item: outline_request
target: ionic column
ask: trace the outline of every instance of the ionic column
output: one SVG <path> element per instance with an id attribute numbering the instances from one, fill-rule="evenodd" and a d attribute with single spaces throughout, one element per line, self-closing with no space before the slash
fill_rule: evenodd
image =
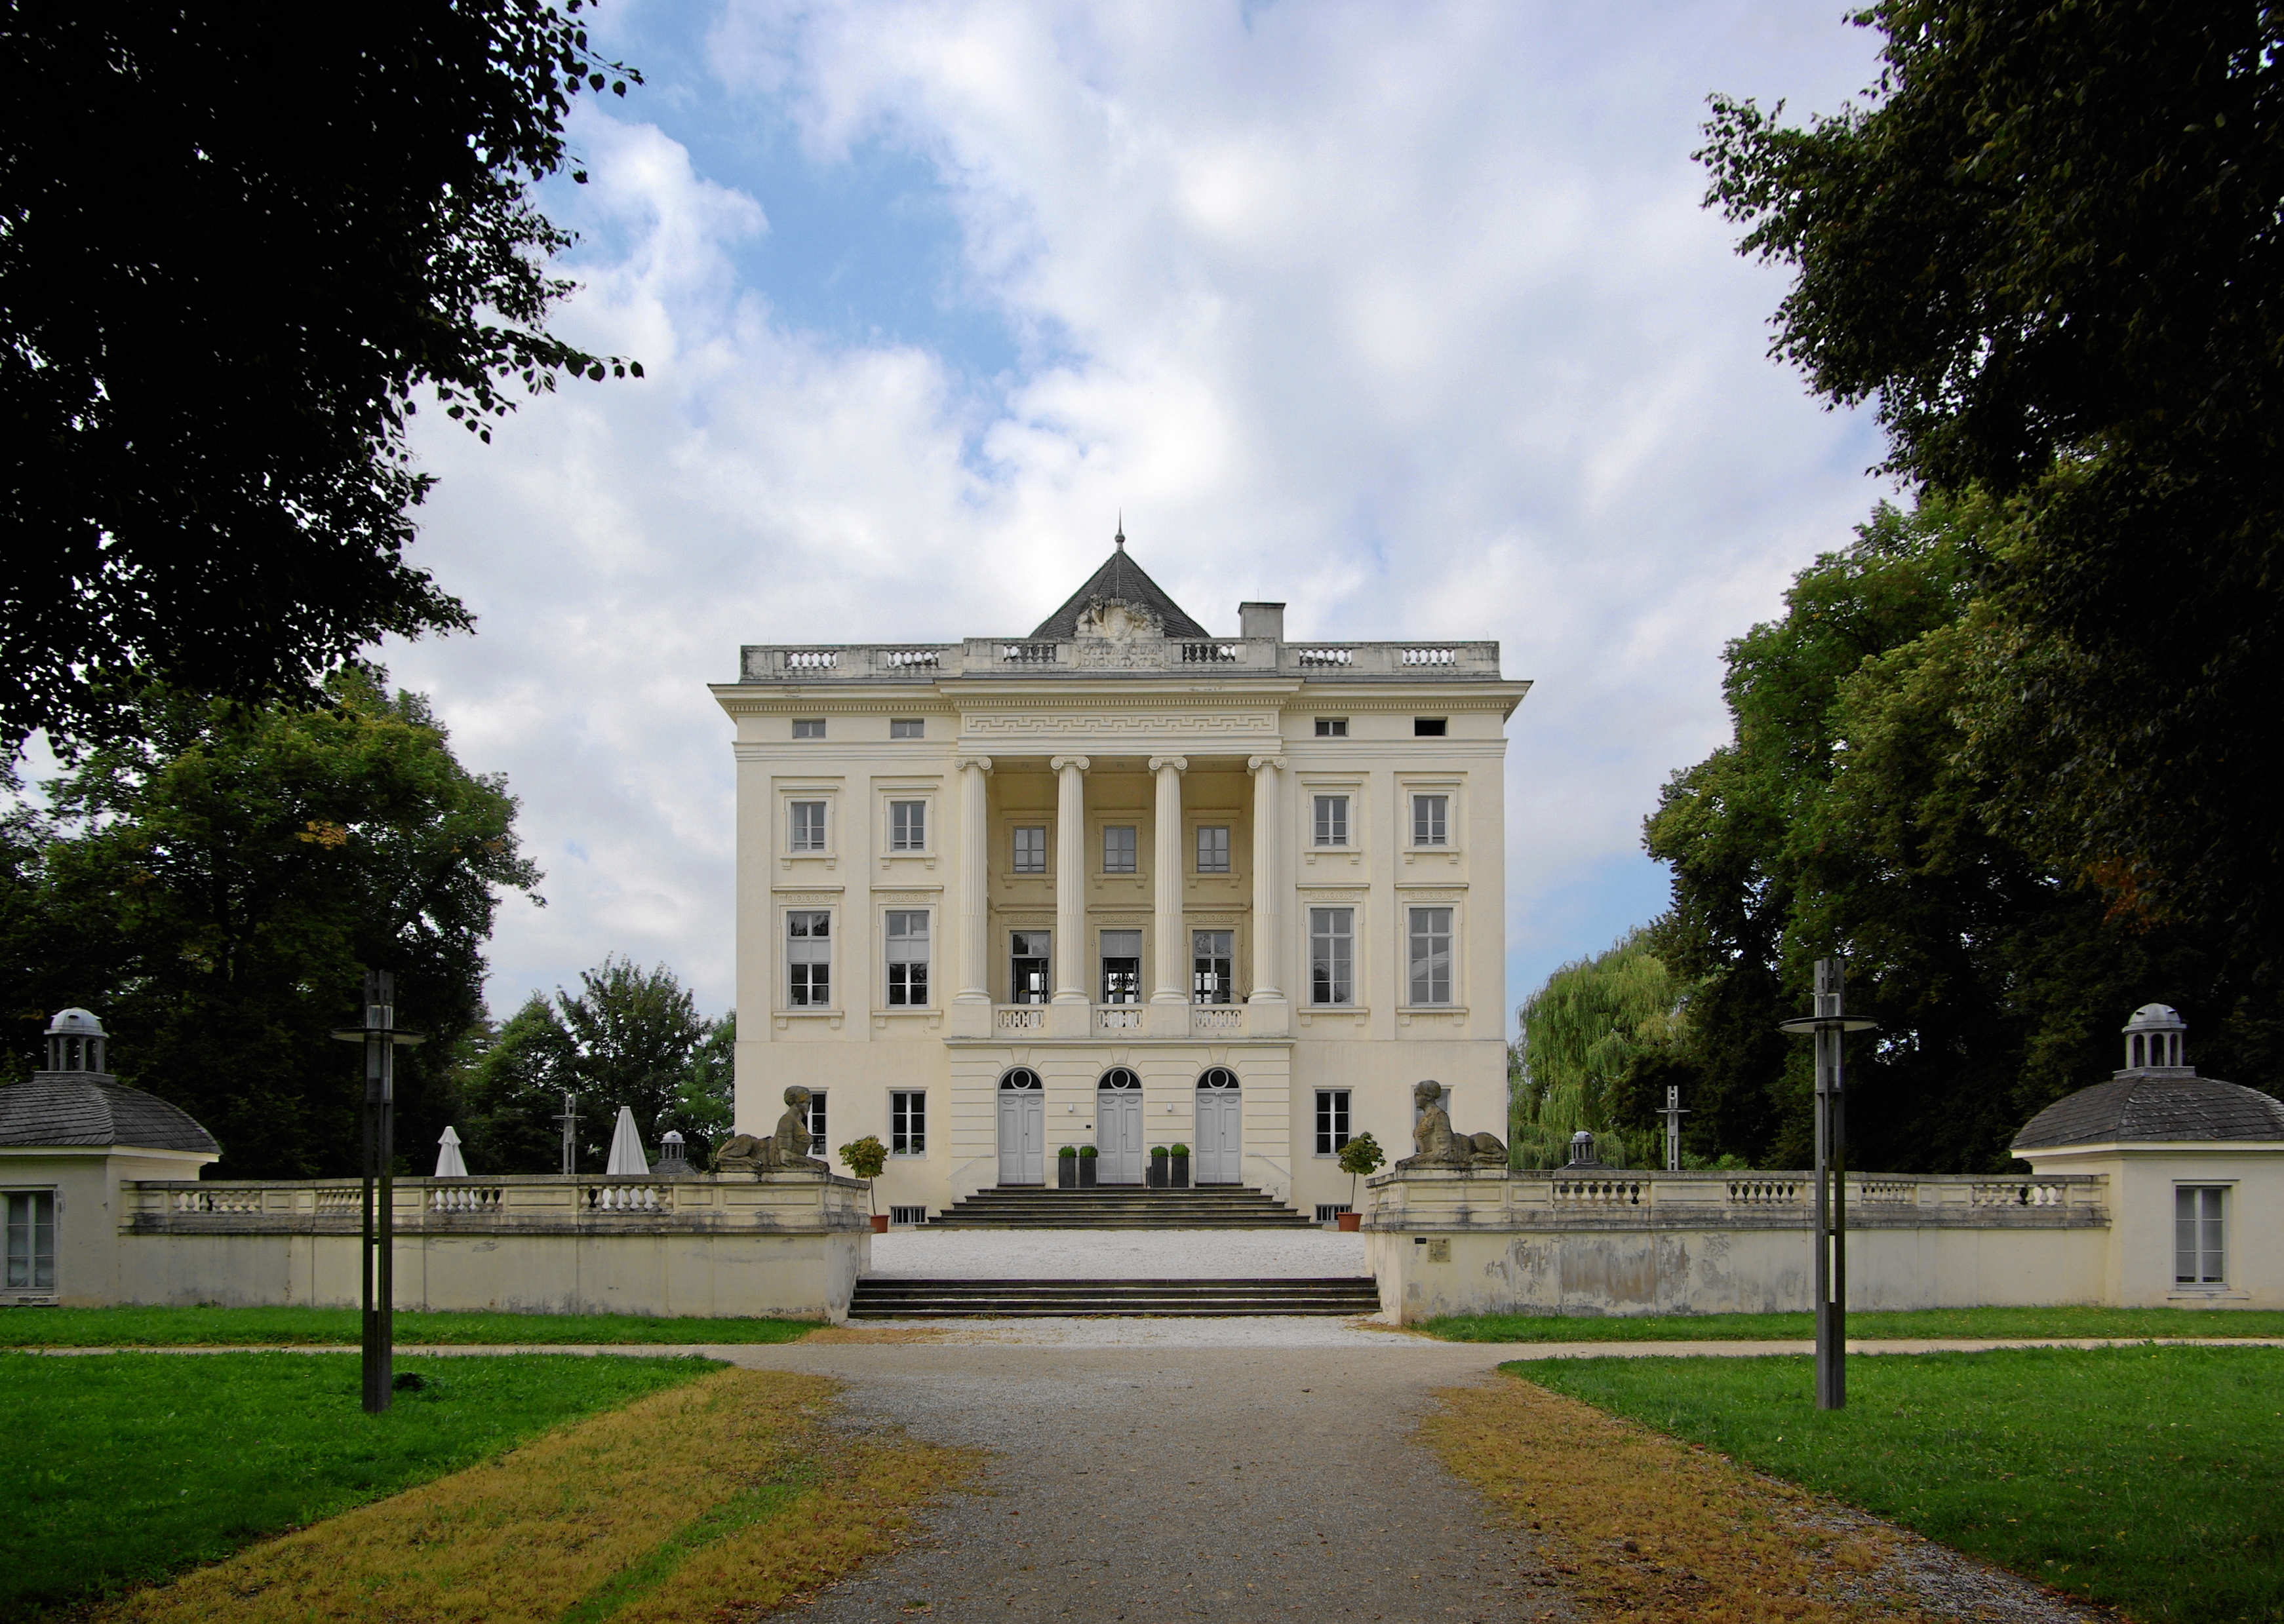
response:
<path id="1" fill-rule="evenodd" d="M 989 846 L 988 777 L 993 765 L 989 756 L 960 757 L 956 764 L 960 770 L 960 810 L 958 860 L 956 873 L 958 895 L 958 941 L 959 988 L 955 1003 L 989 1003 L 988 849 Z"/>
<path id="2" fill-rule="evenodd" d="M 1282 757 L 1254 756 L 1247 763 L 1254 777 L 1251 849 L 1254 875 L 1252 924 L 1253 972 L 1249 1004 L 1286 1002 L 1278 984 L 1278 964 L 1286 936 L 1283 917 L 1282 862 L 1282 826 L 1279 815 L 1279 773 L 1284 764 Z"/>
<path id="3" fill-rule="evenodd" d="M 1085 902 L 1085 821 L 1084 774 L 1091 763 L 1087 756 L 1052 757 L 1050 766 L 1058 776 L 1058 798 L 1056 874 L 1057 921 L 1054 941 L 1054 1003 L 1088 1003 L 1091 1002 L 1084 966 Z"/>
<path id="4" fill-rule="evenodd" d="M 1148 765 L 1155 777 L 1154 853 L 1154 985 L 1150 1002 L 1161 1004 L 1185 1004 L 1190 997 L 1185 973 L 1182 826 L 1182 774 L 1186 769 L 1186 758 L 1179 756 L 1151 757 Z"/>

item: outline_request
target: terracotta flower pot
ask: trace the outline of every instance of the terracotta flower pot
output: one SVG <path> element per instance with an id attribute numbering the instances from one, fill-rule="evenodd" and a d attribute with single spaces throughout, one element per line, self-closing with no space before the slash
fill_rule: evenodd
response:
<path id="1" fill-rule="evenodd" d="M 890 1227 L 890 1216 L 886 1214 L 872 1214 L 870 1219 L 872 1230 L 876 1234 L 885 1234 Z"/>
<path id="2" fill-rule="evenodd" d="M 1361 1214 L 1352 1212 L 1336 1214 L 1336 1222 L 1338 1230 L 1342 1232 L 1354 1232 L 1360 1229 Z"/>

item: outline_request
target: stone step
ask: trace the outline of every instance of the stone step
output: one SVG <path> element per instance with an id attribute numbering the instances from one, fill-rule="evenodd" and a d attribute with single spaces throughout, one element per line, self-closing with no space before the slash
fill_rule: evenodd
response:
<path id="1" fill-rule="evenodd" d="M 1158 1316 L 1352 1316 L 1379 1312 L 1378 1289 L 1371 1277 L 1139 1280 L 1122 1279 L 939 1280 L 868 1277 L 857 1283 L 849 1310 L 851 1319 Z"/>
<path id="2" fill-rule="evenodd" d="M 975 1192 L 931 1221 L 930 1228 L 1083 1228 L 1131 1229 L 1217 1228 L 1314 1229 L 1314 1222 L 1251 1187 L 1233 1186 L 1154 1190 L 1141 1186 L 1098 1187 L 1085 1190 L 1034 1187 L 996 1188 Z"/>

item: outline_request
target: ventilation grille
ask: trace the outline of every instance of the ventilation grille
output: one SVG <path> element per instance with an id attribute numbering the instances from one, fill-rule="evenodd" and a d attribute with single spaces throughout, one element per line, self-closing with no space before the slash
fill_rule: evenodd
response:
<path id="1" fill-rule="evenodd" d="M 1316 1206 L 1316 1222 L 1321 1224 L 1332 1223 L 1341 1215 L 1350 1213 L 1353 1209 L 1349 1204 L 1327 1204 L 1320 1203 Z"/>
<path id="2" fill-rule="evenodd" d="M 891 1224 L 910 1226 L 925 1224 L 927 1220 L 927 1208 L 924 1206 L 892 1206 L 890 1211 Z"/>

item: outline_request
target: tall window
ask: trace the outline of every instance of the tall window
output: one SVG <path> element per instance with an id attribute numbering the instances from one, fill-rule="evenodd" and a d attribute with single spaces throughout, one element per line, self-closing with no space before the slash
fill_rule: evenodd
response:
<path id="1" fill-rule="evenodd" d="M 787 952 L 789 976 L 788 1005 L 795 1008 L 825 1006 L 830 1003 L 830 913 L 824 911 L 794 911 L 787 914 Z"/>
<path id="2" fill-rule="evenodd" d="M 1196 830 L 1196 871 L 1201 874 L 1226 874 L 1231 871 L 1230 855 L 1230 829 L 1226 826 L 1199 826 Z"/>
<path id="3" fill-rule="evenodd" d="M 825 803 L 822 801 L 794 801 L 789 804 L 790 832 L 790 849 L 794 852 L 820 852 L 825 849 Z"/>
<path id="4" fill-rule="evenodd" d="M 810 1154 L 823 1158 L 827 1155 L 828 1136 L 826 1090 L 812 1090 L 807 1109 L 807 1124 L 811 1138 Z"/>
<path id="5" fill-rule="evenodd" d="M 891 1112 L 890 1154 L 896 1156 L 925 1156 L 927 1146 L 926 1095 L 924 1091 L 892 1090 L 890 1097 Z"/>
<path id="6" fill-rule="evenodd" d="M 890 910 L 886 917 L 888 1007 L 916 1007 L 928 1004 L 929 948 L 929 916 L 926 910 Z"/>
<path id="7" fill-rule="evenodd" d="M 1138 930 L 1105 930 L 1100 933 L 1102 984 L 1102 1003 L 1115 1004 L 1138 1003 L 1139 970 L 1142 933 Z"/>
<path id="8" fill-rule="evenodd" d="M 1015 931 L 1011 933 L 1011 1002 L 1017 1003 L 1045 1003 L 1051 1000 L 1052 933 L 1044 931 Z"/>
<path id="9" fill-rule="evenodd" d="M 1344 847 L 1349 844 L 1349 796 L 1341 795 L 1318 795 L 1314 798 L 1314 844 L 1319 847 Z"/>
<path id="10" fill-rule="evenodd" d="M 926 850 L 926 823 L 927 803 L 921 800 L 891 801 L 891 850 L 901 852 L 919 852 Z"/>
<path id="11" fill-rule="evenodd" d="M 825 722 L 822 719 L 797 719 L 793 722 L 793 737 L 796 739 L 823 739 L 825 736 Z"/>
<path id="12" fill-rule="evenodd" d="M 5 1258 L 5 1282 L 8 1288 L 27 1291 L 52 1291 L 55 1286 L 55 1199 L 52 1192 L 18 1192 L 5 1196 L 6 1248 Z"/>
<path id="13" fill-rule="evenodd" d="M 1013 871 L 1019 873 L 1045 873 L 1047 870 L 1047 830 L 1043 826 L 1024 826 L 1013 829 Z"/>
<path id="14" fill-rule="evenodd" d="M 1320 738 L 1346 738 L 1349 732 L 1349 719 L 1345 717 L 1319 716 L 1315 719 L 1314 735 Z"/>
<path id="15" fill-rule="evenodd" d="M 1451 1003 L 1451 977 L 1452 909 L 1446 907 L 1418 907 L 1409 910 L 1410 925 L 1408 940 L 1409 1002 L 1415 1005 L 1441 1005 Z"/>
<path id="16" fill-rule="evenodd" d="M 890 722 L 890 739 L 918 739 L 925 737 L 925 719 L 892 719 Z"/>
<path id="17" fill-rule="evenodd" d="M 1311 983 L 1311 1003 L 1320 1005 L 1346 1005 L 1354 1003 L 1353 910 L 1345 908 L 1314 908 L 1310 910 Z"/>
<path id="18" fill-rule="evenodd" d="M 1232 961 L 1233 931 L 1197 930 L 1193 932 L 1193 1002 L 1203 1004 L 1226 1004 L 1232 1002 Z"/>
<path id="19" fill-rule="evenodd" d="M 1137 872 L 1137 830 L 1135 826 L 1105 826 L 1103 830 L 1103 871 L 1107 874 L 1130 874 Z"/>
<path id="20" fill-rule="evenodd" d="M 2178 1187 L 2176 1192 L 2176 1284 L 2214 1286 L 2225 1284 L 2223 1214 L 2225 1187 Z"/>
<path id="21" fill-rule="evenodd" d="M 1350 1090 L 1343 1089 L 1323 1089 L 1315 1091 L 1315 1155 L 1334 1156 L 1350 1139 Z"/>
<path id="22" fill-rule="evenodd" d="M 1440 847 L 1448 845 L 1448 796 L 1443 794 L 1419 794 L 1412 797 L 1412 841 L 1416 847 Z"/>

